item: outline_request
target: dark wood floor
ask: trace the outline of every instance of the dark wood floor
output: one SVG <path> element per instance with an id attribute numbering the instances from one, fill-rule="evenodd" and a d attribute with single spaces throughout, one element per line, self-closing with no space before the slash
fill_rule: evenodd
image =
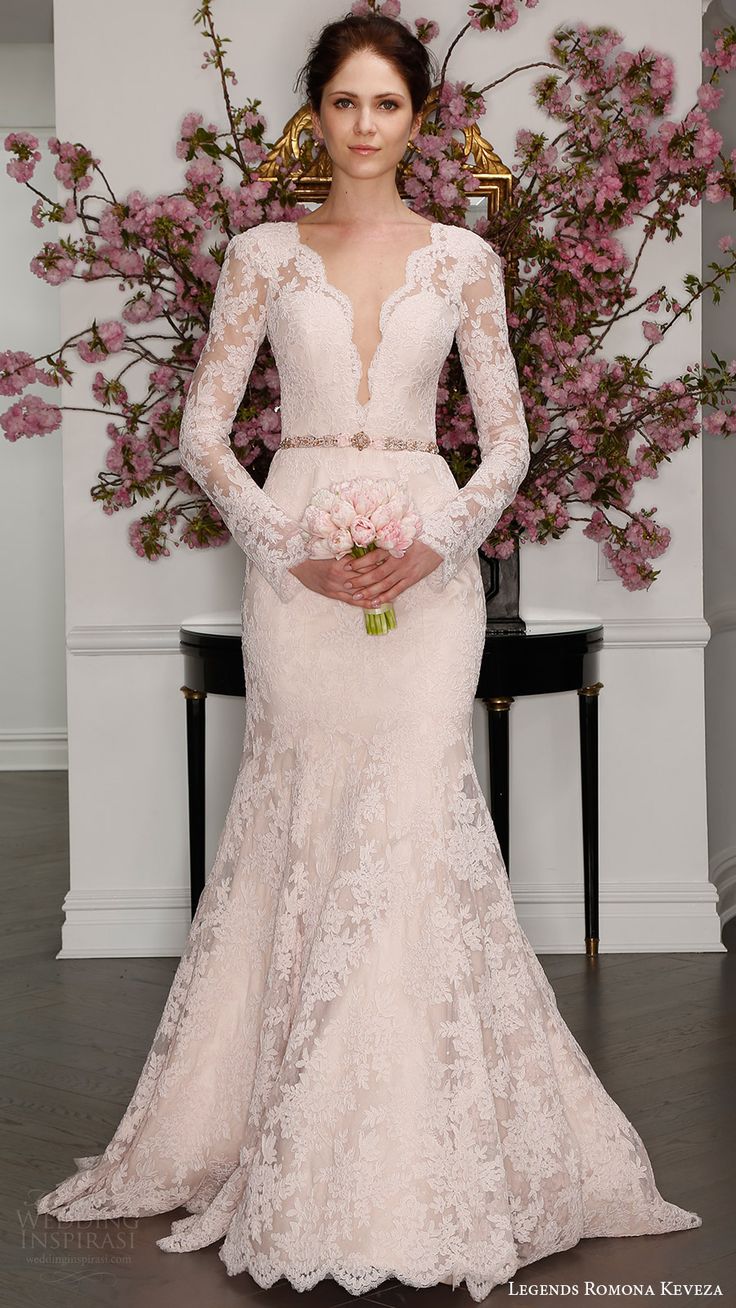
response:
<path id="1" fill-rule="evenodd" d="M 0 840 L 5 928 L 2 939 L 2 1105 L 1 1182 L 3 1222 L 0 1299 L 3 1308 L 104 1308 L 168 1308 L 226 1308 L 262 1297 L 268 1305 L 305 1302 L 284 1280 L 265 1292 L 246 1274 L 229 1278 L 214 1246 L 187 1255 L 164 1254 L 153 1242 L 170 1230 L 172 1215 L 105 1223 L 62 1223 L 35 1214 L 34 1200 L 74 1170 L 73 1158 L 103 1150 L 131 1096 L 173 976 L 176 959 L 57 960 L 64 893 L 68 885 L 66 773 L 62 772 L 0 773 Z M 701 1214 L 703 1227 L 662 1236 L 591 1240 L 518 1271 L 514 1288 L 575 1285 L 578 1293 L 554 1293 L 557 1302 L 581 1302 L 587 1279 L 599 1286 L 651 1283 L 661 1298 L 660 1281 L 719 1283 L 725 1305 L 736 1305 L 736 1202 L 734 1192 L 736 1153 L 736 961 L 732 954 L 601 955 L 592 968 L 583 956 L 541 956 L 562 1013 L 608 1090 L 644 1137 L 663 1196 Z M 425 1301 L 473 1304 L 465 1288 L 434 1287 L 419 1292 L 389 1281 L 365 1298 L 392 1306 L 419 1294 Z M 308 1293 L 310 1303 L 351 1305 L 356 1299 L 329 1279 Z M 511 1298 L 508 1286 L 500 1286 L 485 1302 Z"/>

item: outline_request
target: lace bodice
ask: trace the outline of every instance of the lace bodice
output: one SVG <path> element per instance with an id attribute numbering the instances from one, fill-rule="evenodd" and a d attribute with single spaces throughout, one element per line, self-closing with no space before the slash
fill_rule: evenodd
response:
<path id="1" fill-rule="evenodd" d="M 234 538 L 285 602 L 302 587 L 290 569 L 310 556 L 305 532 L 256 483 L 230 449 L 229 434 L 260 345 L 267 333 L 280 377 L 282 436 L 351 435 L 361 429 L 375 444 L 390 436 L 421 443 L 434 441 L 437 386 L 442 367 L 455 336 L 477 427 L 481 461 L 468 483 L 424 519 L 420 536 L 443 560 L 427 579 L 434 589 L 442 589 L 487 537 L 516 493 L 530 462 L 529 441 L 515 363 L 509 346 L 501 259 L 486 241 L 467 228 L 433 222 L 427 242 L 408 254 L 403 283 L 384 300 L 379 313 L 379 342 L 366 370 L 368 400 L 362 403 L 364 365 L 354 340 L 353 308 L 349 297 L 329 281 L 322 256 L 303 241 L 296 222 L 265 222 L 235 235 L 228 244 L 216 290 L 207 339 L 190 384 L 180 430 L 180 461 L 217 507 Z M 286 449 L 273 457 L 290 457 Z"/>

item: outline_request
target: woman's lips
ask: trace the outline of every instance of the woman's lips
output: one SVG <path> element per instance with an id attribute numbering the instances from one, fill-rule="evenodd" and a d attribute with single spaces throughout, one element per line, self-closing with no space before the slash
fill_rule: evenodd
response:
<path id="1" fill-rule="evenodd" d="M 377 147 L 364 147 L 354 146 L 350 148 L 356 152 L 365 154 L 377 152 Z"/>

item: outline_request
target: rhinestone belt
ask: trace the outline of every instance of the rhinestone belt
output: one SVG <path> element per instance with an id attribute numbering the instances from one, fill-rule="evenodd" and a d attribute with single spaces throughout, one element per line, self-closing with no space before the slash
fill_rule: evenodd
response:
<path id="1" fill-rule="evenodd" d="M 433 453 L 440 453 L 437 443 L 433 441 L 425 444 L 418 444 L 398 438 L 388 437 L 374 441 L 361 429 L 352 435 L 292 436 L 282 437 L 278 448 L 318 445 L 351 446 L 361 450 L 368 448 L 409 450 Z"/>

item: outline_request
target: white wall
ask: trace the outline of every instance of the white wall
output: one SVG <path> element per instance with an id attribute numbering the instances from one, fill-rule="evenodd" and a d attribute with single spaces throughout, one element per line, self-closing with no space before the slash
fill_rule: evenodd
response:
<path id="1" fill-rule="evenodd" d="M 61 432 L 42 438 L 23 439 L 11 444 L 0 432 L 0 479 L 3 507 L 0 517 L 0 611 L 3 629 L 0 686 L 0 769 L 57 768 L 66 767 L 66 732 Z M 31 273 L 28 266 L 44 239 L 53 239 L 55 228 L 43 232 L 31 224 L 29 214 L 35 196 L 8 176 L 4 168 L 9 157 L 3 150 L 0 182 L 0 349 L 25 350 L 34 357 L 57 347 L 59 330 L 59 294 Z M 10 130 L 32 130 L 39 138 L 44 158 L 36 173 L 39 188 L 52 195 L 56 186 L 45 144 L 54 127 L 52 45 L 0 45 L 0 142 Z M 49 389 L 38 386 L 36 391 L 48 400 Z M 4 412 L 13 400 L 3 397 L 0 407 Z"/>
<path id="2" fill-rule="evenodd" d="M 188 926 L 184 710 L 177 626 L 194 614 L 238 611 L 243 557 L 235 545 L 202 555 L 180 551 L 156 565 L 139 562 L 126 543 L 127 514 L 107 519 L 88 497 L 105 446 L 101 420 L 91 415 L 68 414 L 64 426 L 64 464 L 72 882 L 66 905 L 63 955 L 178 953 Z M 674 536 L 659 579 L 649 591 L 632 595 L 598 568 L 597 547 L 574 529 L 560 542 L 522 548 L 522 614 L 529 619 L 580 614 L 604 621 L 606 641 L 601 670 L 601 949 L 721 949 L 714 889 L 708 879 L 704 746 L 703 647 L 708 637 L 702 602 L 701 447 L 698 441 L 645 490 Z M 58 136 L 85 141 L 99 157 L 115 190 L 167 191 L 179 187 L 183 170 L 174 153 L 177 126 L 186 110 L 222 121 L 217 79 L 201 69 L 202 44 L 189 13 L 173 0 L 133 0 L 109 42 L 93 0 L 56 0 L 55 21 Z M 581 844 L 577 698 L 566 694 L 516 702 L 512 711 L 511 881 L 523 926 L 537 950 L 583 948 Z M 261 97 L 273 139 L 298 105 L 290 86 L 312 38 L 335 11 L 326 0 L 304 7 L 291 0 L 256 22 L 237 0 L 220 0 L 216 15 L 221 34 L 233 37 L 228 56 L 239 77 L 236 95 Z M 693 0 L 653 0 L 647 7 L 624 0 L 614 16 L 629 45 L 663 47 L 676 59 L 679 89 L 673 112 L 682 113 L 700 79 L 701 16 Z M 471 32 L 451 64 L 451 75 L 478 83 L 545 56 L 553 27 L 576 16 L 568 0 L 550 0 L 501 38 Z M 209 853 L 211 859 L 235 775 L 244 717 L 240 701 L 211 700 L 208 707 Z M 511 78 L 493 95 L 484 131 L 512 167 L 515 132 L 521 125 L 555 130 L 530 104 L 528 90 L 532 73 Z M 675 287 L 680 273 L 700 266 L 700 213 L 689 209 L 677 245 L 660 244 L 648 263 L 648 284 L 664 276 Z M 116 309 L 111 288 L 72 286 L 61 290 L 63 336 Z M 700 353 L 698 314 L 655 355 L 663 378 Z M 488 775 L 484 708 L 476 705 L 475 737 L 479 775 Z M 447 41 L 457 28 L 457 7 L 446 0 L 433 10 Z M 589 0 L 580 13 L 589 24 L 610 21 L 610 5 Z M 88 370 L 80 367 L 68 403 L 86 402 Z M 406 1 L 402 14 L 410 18 L 422 10 Z"/>

